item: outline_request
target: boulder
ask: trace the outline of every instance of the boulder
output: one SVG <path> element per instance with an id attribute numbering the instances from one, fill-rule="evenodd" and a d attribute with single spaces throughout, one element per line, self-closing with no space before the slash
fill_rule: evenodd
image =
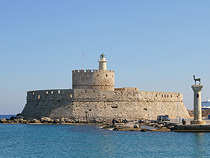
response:
<path id="1" fill-rule="evenodd" d="M 14 124 L 14 120 L 7 120 L 7 123 Z"/>
<path id="2" fill-rule="evenodd" d="M 74 120 L 72 119 L 68 120 L 71 122 L 69 123 L 74 123 Z"/>
<path id="3" fill-rule="evenodd" d="M 79 123 L 81 121 L 79 119 L 75 119 L 74 121 L 75 123 Z"/>
<path id="4" fill-rule="evenodd" d="M 42 117 L 41 120 L 42 123 L 47 123 L 51 122 L 51 118 L 47 117 Z"/>
<path id="5" fill-rule="evenodd" d="M 13 123 L 18 123 L 20 121 L 17 119 L 12 120 L 15 122 Z"/>
<path id="6" fill-rule="evenodd" d="M 0 123 L 7 123 L 7 120 L 6 119 L 2 119 L 1 118 Z"/>
<path id="7" fill-rule="evenodd" d="M 133 128 L 139 128 L 139 125 L 138 124 L 134 124 Z"/>
<path id="8" fill-rule="evenodd" d="M 26 124 L 27 122 L 27 120 L 20 119 L 19 122 L 19 123 Z"/>
<path id="9" fill-rule="evenodd" d="M 36 119 L 33 119 L 32 122 L 35 123 L 40 123 L 40 121 Z"/>
<path id="10" fill-rule="evenodd" d="M 65 122 L 65 118 L 61 118 L 60 120 L 61 122 Z"/>
<path id="11" fill-rule="evenodd" d="M 54 119 L 52 123 L 57 124 L 61 123 L 60 122 L 60 119 L 55 119 L 55 121 Z"/>
<path id="12" fill-rule="evenodd" d="M 10 120 L 14 120 L 15 118 L 16 117 L 12 116 L 11 115 Z"/>
<path id="13" fill-rule="evenodd" d="M 67 123 L 69 123 L 69 118 L 64 118 L 64 121 Z"/>
<path id="14" fill-rule="evenodd" d="M 16 116 L 17 119 L 23 119 L 23 117 L 19 112 Z"/>

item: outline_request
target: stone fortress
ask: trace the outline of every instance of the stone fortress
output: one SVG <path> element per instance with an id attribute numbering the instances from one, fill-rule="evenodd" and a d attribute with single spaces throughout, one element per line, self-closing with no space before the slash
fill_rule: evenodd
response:
<path id="1" fill-rule="evenodd" d="M 188 111 L 183 103 L 183 96 L 181 93 L 167 92 L 157 92 L 141 91 L 137 88 L 114 88 L 114 71 L 110 70 L 107 70 L 105 55 L 102 54 L 100 57 L 98 70 L 72 70 L 72 89 L 57 89 L 47 90 L 27 91 L 27 102 L 22 112 L 23 118 L 35 118 L 39 119 L 42 117 L 49 117 L 54 119 L 63 117 L 67 118 L 85 120 L 92 120 L 97 119 L 103 121 L 115 119 L 124 120 L 124 119 L 131 120 L 143 118 L 148 119 L 156 119 L 158 114 L 169 115 L 169 117 L 177 117 L 177 110 L 180 117 L 189 117 Z"/>

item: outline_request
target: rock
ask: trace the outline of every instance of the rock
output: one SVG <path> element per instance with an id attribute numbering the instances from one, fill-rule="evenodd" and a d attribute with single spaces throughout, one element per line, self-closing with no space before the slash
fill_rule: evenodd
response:
<path id="1" fill-rule="evenodd" d="M 14 123 L 18 123 L 19 121 L 16 119 L 13 120 Z"/>
<path id="2" fill-rule="evenodd" d="M 47 117 L 42 117 L 41 120 L 42 123 L 47 123 L 51 122 L 51 118 Z"/>
<path id="3" fill-rule="evenodd" d="M 65 118 L 61 118 L 60 120 L 61 122 L 65 122 Z"/>
<path id="4" fill-rule="evenodd" d="M 137 122 L 141 123 L 145 123 L 145 119 L 141 119 Z"/>
<path id="5" fill-rule="evenodd" d="M 14 121 L 12 120 L 7 120 L 7 123 L 14 124 Z"/>
<path id="6" fill-rule="evenodd" d="M 134 124 L 133 128 L 139 128 L 139 125 L 138 124 Z"/>
<path id="7" fill-rule="evenodd" d="M 11 115 L 10 120 L 14 120 L 15 118 L 16 117 L 12 116 Z"/>
<path id="8" fill-rule="evenodd" d="M 23 117 L 19 112 L 16 116 L 17 119 L 23 119 Z"/>
<path id="9" fill-rule="evenodd" d="M 141 132 L 147 132 L 149 130 L 144 128 L 143 128 L 142 127 Z"/>
<path id="10" fill-rule="evenodd" d="M 60 119 L 56 119 L 51 123 L 56 123 L 56 124 L 60 123 Z"/>
<path id="11" fill-rule="evenodd" d="M 79 119 L 75 119 L 75 123 L 79 123 L 81 121 Z"/>
<path id="12" fill-rule="evenodd" d="M 54 121 L 52 118 L 49 122 L 48 120 L 48 123 L 53 123 Z"/>
<path id="13" fill-rule="evenodd" d="M 2 119 L 1 118 L 0 123 L 7 123 L 7 120 L 6 119 Z"/>
<path id="14" fill-rule="evenodd" d="M 155 131 L 168 132 L 170 132 L 172 130 L 167 128 L 168 127 L 163 127 L 161 128 L 155 130 Z"/>
<path id="15" fill-rule="evenodd" d="M 33 120 L 28 120 L 27 123 L 34 123 Z"/>
<path id="16" fill-rule="evenodd" d="M 140 131 L 140 128 L 136 128 L 122 127 L 117 127 L 112 130 L 121 131 Z"/>
<path id="17" fill-rule="evenodd" d="M 69 119 L 69 123 L 74 123 L 74 120 L 73 119 Z"/>
<path id="18" fill-rule="evenodd" d="M 125 119 L 121 121 L 123 122 L 121 123 L 127 123 L 128 122 L 127 119 Z"/>
<path id="19" fill-rule="evenodd" d="M 69 123 L 69 118 L 64 118 L 64 121 L 67 123 Z"/>
<path id="20" fill-rule="evenodd" d="M 36 119 L 33 119 L 32 122 L 35 123 L 40 123 L 40 121 Z"/>
<path id="21" fill-rule="evenodd" d="M 80 120 L 80 123 L 86 123 L 86 120 Z"/>
<path id="22" fill-rule="evenodd" d="M 20 119 L 19 122 L 19 123 L 26 124 L 27 122 L 27 120 Z"/>

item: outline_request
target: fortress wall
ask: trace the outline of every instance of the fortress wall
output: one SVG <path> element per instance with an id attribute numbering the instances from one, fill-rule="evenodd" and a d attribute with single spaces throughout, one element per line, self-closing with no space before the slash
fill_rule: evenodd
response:
<path id="1" fill-rule="evenodd" d="M 98 89 L 110 91 L 114 91 L 114 71 L 110 70 L 99 70 L 101 71 L 95 70 L 73 70 L 72 73 L 72 85 L 73 89 Z"/>
<path id="2" fill-rule="evenodd" d="M 105 91 L 89 89 L 86 90 L 82 89 L 75 89 L 74 92 L 74 100 L 83 100 L 102 101 L 119 101 L 117 100 L 124 101 L 142 101 L 161 102 L 183 102 L 183 96 L 181 93 L 169 92 L 158 92 L 140 91 L 136 90 L 132 91 L 128 90 L 129 91 L 124 90 L 110 91 Z"/>
<path id="3" fill-rule="evenodd" d="M 161 106 L 162 108 L 162 114 L 165 115 L 169 115 L 169 117 L 176 117 L 177 115 L 177 105 L 178 103 L 178 107 L 179 115 L 182 117 L 189 117 L 189 115 L 183 103 L 184 102 L 128 102 L 124 101 L 120 102 L 121 101 L 109 102 L 82 102 L 76 101 L 78 102 L 74 102 L 73 109 L 73 116 L 76 118 L 81 119 L 85 119 L 87 115 L 87 120 L 98 119 L 112 120 L 113 118 L 118 119 L 126 119 L 130 120 L 143 118 L 150 119 L 157 119 L 157 115 L 161 115 Z"/>
<path id="4" fill-rule="evenodd" d="M 66 117 L 64 118 L 75 118 L 73 114 L 73 103 L 71 102 L 67 103 L 69 104 L 63 105 L 57 108 L 52 110 L 52 112 L 51 110 L 49 115 L 48 115 L 49 117 L 54 119 Z"/>
<path id="5" fill-rule="evenodd" d="M 183 103 L 183 95 L 179 93 L 167 92 L 152 92 L 133 90 L 135 91 L 127 90 L 129 91 L 124 90 L 110 91 L 98 91 L 90 89 L 89 90 L 75 89 L 74 92 L 73 112 L 73 116 L 80 119 L 88 118 L 90 120 L 95 118 L 106 119 L 111 119 L 115 118 L 122 119 L 136 119 L 143 118 L 152 119 L 156 119 L 157 115 L 161 115 L 161 106 L 162 108 L 162 115 L 169 115 L 169 117 L 177 117 L 177 106 L 178 104 L 179 115 L 182 117 L 190 117 Z"/>
<path id="6" fill-rule="evenodd" d="M 30 91 L 28 93 L 28 100 L 26 105 L 22 113 L 23 116 L 27 118 L 40 118 L 44 116 L 55 118 L 59 118 L 64 117 L 73 118 L 86 119 L 86 117 L 91 120 L 95 118 L 100 119 L 110 120 L 114 118 L 119 119 L 140 119 L 138 118 L 156 119 L 157 115 L 161 115 L 161 106 L 162 108 L 162 114 L 169 115 L 169 117 L 176 117 L 177 113 L 177 104 L 179 108 L 179 112 L 180 116 L 185 117 L 189 115 L 183 103 L 183 95 L 179 93 L 163 92 L 156 92 L 138 91 L 138 89 L 122 88 L 121 90 L 111 91 L 104 91 L 97 89 L 74 89 L 60 90 L 60 95 L 58 90 L 52 90 Z M 37 98 L 40 94 L 40 99 Z M 48 91 L 48 94 L 45 93 Z M 53 91 L 53 94 L 50 92 Z"/>
<path id="7" fill-rule="evenodd" d="M 52 90 L 47 90 L 29 91 L 27 93 L 27 102 L 22 112 L 22 115 L 26 118 L 40 118 L 46 116 L 50 116 L 51 112 L 56 109 L 63 107 L 64 107 L 69 104 L 71 104 L 73 97 L 73 90 L 71 89 L 65 89 L 59 90 L 56 89 Z"/>

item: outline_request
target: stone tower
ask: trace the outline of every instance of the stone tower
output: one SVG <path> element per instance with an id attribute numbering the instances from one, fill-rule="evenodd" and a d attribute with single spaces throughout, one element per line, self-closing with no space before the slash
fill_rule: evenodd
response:
<path id="1" fill-rule="evenodd" d="M 99 70 L 73 70 L 72 73 L 72 88 L 75 89 L 99 89 L 109 91 L 114 91 L 114 71 L 110 70 L 107 70 L 106 62 L 107 62 L 103 53 L 101 56 L 100 54 L 99 66 Z"/>
<path id="2" fill-rule="evenodd" d="M 105 55 L 102 53 L 100 56 L 100 60 L 98 61 L 99 63 L 99 71 L 103 70 L 107 70 L 107 68 L 106 64 L 107 60 L 105 59 Z"/>

